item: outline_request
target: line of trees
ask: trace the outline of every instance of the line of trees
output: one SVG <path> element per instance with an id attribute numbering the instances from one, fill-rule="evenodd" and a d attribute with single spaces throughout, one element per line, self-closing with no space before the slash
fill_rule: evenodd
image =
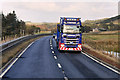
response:
<path id="1" fill-rule="evenodd" d="M 18 20 L 17 16 L 16 15 L 15 11 L 11 12 L 13 13 L 9 13 L 5 16 L 2 12 L 2 35 L 1 40 L 5 40 L 7 36 L 8 38 L 8 36 L 11 37 L 16 37 L 17 36 L 18 37 L 26 35 L 33 34 L 36 32 L 40 32 L 40 28 L 39 28 L 35 26 L 34 25 L 30 26 L 25 25 L 25 22 L 22 20 Z"/>

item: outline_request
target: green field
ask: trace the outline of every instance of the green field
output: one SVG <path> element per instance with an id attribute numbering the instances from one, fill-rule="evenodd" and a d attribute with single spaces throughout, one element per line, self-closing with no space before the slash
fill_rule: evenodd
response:
<path id="1" fill-rule="evenodd" d="M 118 35 L 82 35 L 84 36 L 82 37 L 87 39 L 100 41 L 101 40 L 116 40 L 117 42 L 118 38 Z"/>
<path id="2" fill-rule="evenodd" d="M 86 44 L 95 49 L 105 51 L 109 51 L 120 52 L 118 49 L 118 34 L 114 33 L 112 34 L 83 34 L 83 35 L 82 39 L 83 37 L 82 41 L 85 45 Z"/>

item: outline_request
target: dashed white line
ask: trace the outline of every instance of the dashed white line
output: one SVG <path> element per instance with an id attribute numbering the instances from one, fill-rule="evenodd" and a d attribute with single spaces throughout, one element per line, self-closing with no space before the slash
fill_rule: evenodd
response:
<path id="1" fill-rule="evenodd" d="M 32 42 L 27 48 L 26 47 L 22 53 L 20 53 L 20 55 L 7 67 L 7 68 L 0 76 L 1 79 L 5 74 L 15 63 L 26 50 L 35 42 Z"/>
<path id="2" fill-rule="evenodd" d="M 59 68 L 62 68 L 62 65 L 61 67 L 60 63 L 57 64 Z"/>
<path id="3" fill-rule="evenodd" d="M 58 59 L 56 58 L 58 57 L 54 56 L 55 59 Z"/>
<path id="4" fill-rule="evenodd" d="M 62 72 L 64 75 L 64 80 L 68 80 L 68 79 L 65 75 L 65 73 L 63 69 Z M 60 63 L 57 63 L 58 66 L 61 70 L 62 68 L 62 67 Z M 53 50 L 52 44 L 50 39 L 50 42 L 51 50 Z M 57 56 L 54 55 L 54 59 L 57 59 Z M 53 54 L 56 52 L 52 51 Z"/>
<path id="5" fill-rule="evenodd" d="M 81 53 L 85 55 L 86 55 L 86 56 L 100 64 L 105 67 L 119 74 L 120 74 L 120 72 L 106 65 L 101 62 L 100 62 L 92 57 L 83 52 Z"/>
<path id="6" fill-rule="evenodd" d="M 66 80 L 68 80 L 68 78 L 66 77 L 63 78 Z"/>
<path id="7" fill-rule="evenodd" d="M 54 54 L 54 51 L 51 52 Z"/>
<path id="8" fill-rule="evenodd" d="M 53 49 L 53 47 L 50 48 Z"/>

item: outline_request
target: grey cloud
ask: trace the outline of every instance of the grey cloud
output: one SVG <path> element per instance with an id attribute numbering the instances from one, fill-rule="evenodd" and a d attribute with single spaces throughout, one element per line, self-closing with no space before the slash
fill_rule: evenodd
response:
<path id="1" fill-rule="evenodd" d="M 95 19 L 109 17 L 116 15 L 117 15 L 118 11 L 118 7 L 117 4 L 119 3 L 115 2 L 5 2 L 3 7 L 3 11 L 6 13 L 10 12 L 10 11 L 14 10 L 16 11 L 19 18 L 27 21 L 28 19 L 28 21 L 39 22 L 56 22 L 58 21 L 60 16 L 73 16 L 80 17 L 83 19 L 81 20 L 91 19 Z"/>

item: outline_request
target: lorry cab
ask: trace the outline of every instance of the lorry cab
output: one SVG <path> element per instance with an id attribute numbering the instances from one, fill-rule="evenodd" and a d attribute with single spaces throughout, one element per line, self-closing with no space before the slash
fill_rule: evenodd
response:
<path id="1" fill-rule="evenodd" d="M 82 49 L 82 44 L 81 46 L 82 42 L 82 27 L 80 18 L 72 18 L 64 17 L 60 17 L 60 24 L 57 24 L 57 47 L 59 50 L 70 51 L 81 51 Z"/>

